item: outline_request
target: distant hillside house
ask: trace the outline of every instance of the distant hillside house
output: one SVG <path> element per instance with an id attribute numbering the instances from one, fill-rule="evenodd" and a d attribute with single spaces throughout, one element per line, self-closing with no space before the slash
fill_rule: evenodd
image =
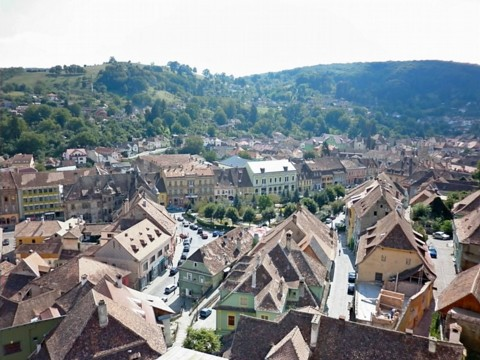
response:
<path id="1" fill-rule="evenodd" d="M 85 149 L 81 148 L 77 149 L 67 149 L 63 156 L 65 160 L 72 160 L 78 165 L 86 164 L 87 158 L 87 153 Z"/>

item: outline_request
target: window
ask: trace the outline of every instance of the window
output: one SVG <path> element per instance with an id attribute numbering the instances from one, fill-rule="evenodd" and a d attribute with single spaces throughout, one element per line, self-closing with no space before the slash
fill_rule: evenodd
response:
<path id="1" fill-rule="evenodd" d="M 17 353 L 22 351 L 20 342 L 16 341 L 18 342 L 12 342 L 3 346 L 3 354 L 6 355 Z"/>
<path id="2" fill-rule="evenodd" d="M 386 261 L 386 255 L 381 255 L 381 261 L 384 262 Z"/>
<path id="3" fill-rule="evenodd" d="M 150 259 L 150 263 L 151 265 L 154 261 L 155 263 L 155 255 L 153 255 Z"/>
<path id="4" fill-rule="evenodd" d="M 232 326 L 231 327 L 235 326 L 235 316 L 233 315 L 229 315 L 228 318 L 228 326 Z"/>
<path id="5" fill-rule="evenodd" d="M 145 262 L 143 265 L 143 271 L 147 271 L 148 269 L 148 262 Z"/>
<path id="6" fill-rule="evenodd" d="M 375 273 L 375 281 L 383 281 L 383 274 L 381 273 Z"/>
<path id="7" fill-rule="evenodd" d="M 199 280 L 202 285 L 204 282 L 204 276 L 199 276 Z"/>
<path id="8" fill-rule="evenodd" d="M 241 297 L 240 298 L 240 305 L 243 306 L 247 306 L 248 304 L 248 298 L 243 296 Z"/>
<path id="9" fill-rule="evenodd" d="M 260 315 L 261 319 L 266 320 L 268 320 L 268 315 L 261 315 L 261 317 Z"/>
<path id="10" fill-rule="evenodd" d="M 411 264 L 411 260 L 412 259 L 408 258 L 406 260 L 406 265 L 410 265 Z"/>
<path id="11" fill-rule="evenodd" d="M 163 250 L 160 250 L 157 255 L 158 259 L 159 258 L 162 256 L 163 252 Z"/>
<path id="12" fill-rule="evenodd" d="M 377 216 L 377 211 L 374 211 L 374 216 Z"/>
<path id="13" fill-rule="evenodd" d="M 191 281 L 192 279 L 192 273 L 187 273 L 187 280 Z"/>

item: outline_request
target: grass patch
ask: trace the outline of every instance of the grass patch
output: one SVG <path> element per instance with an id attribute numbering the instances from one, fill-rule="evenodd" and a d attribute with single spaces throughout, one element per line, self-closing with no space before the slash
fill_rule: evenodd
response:
<path id="1" fill-rule="evenodd" d="M 429 330 L 429 335 L 438 339 L 441 339 L 440 330 L 440 315 L 438 312 L 434 312 L 432 316 L 431 322 Z"/>

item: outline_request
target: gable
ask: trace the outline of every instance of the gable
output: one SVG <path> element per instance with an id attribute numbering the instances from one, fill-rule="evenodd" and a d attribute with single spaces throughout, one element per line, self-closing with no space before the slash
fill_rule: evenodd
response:
<path id="1" fill-rule="evenodd" d="M 94 255 L 95 258 L 108 258 L 115 259 L 128 260 L 132 261 L 136 258 L 124 248 L 115 238 L 111 238 L 108 242 L 96 251 Z"/>
<path id="2" fill-rule="evenodd" d="M 417 250 L 413 246 L 405 233 L 402 228 L 400 224 L 396 224 L 391 231 L 387 234 L 385 238 L 382 242 L 382 246 L 395 249 L 408 250 Z"/>

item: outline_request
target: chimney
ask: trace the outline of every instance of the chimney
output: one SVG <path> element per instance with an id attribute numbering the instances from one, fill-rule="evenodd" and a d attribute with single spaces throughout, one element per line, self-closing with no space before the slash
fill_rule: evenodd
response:
<path id="1" fill-rule="evenodd" d="M 304 296 L 305 288 L 305 284 L 304 277 L 300 277 L 299 282 L 299 296 L 302 297 Z"/>
<path id="2" fill-rule="evenodd" d="M 252 276 L 252 283 L 251 287 L 254 288 L 256 288 L 256 273 L 257 269 L 256 267 L 253 271 Z"/>
<path id="3" fill-rule="evenodd" d="M 108 324 L 108 314 L 106 304 L 104 300 L 102 299 L 101 299 L 98 304 L 98 310 L 99 326 L 102 328 L 106 327 Z"/>
<path id="4" fill-rule="evenodd" d="M 436 353 L 436 347 L 437 339 L 434 337 L 430 336 L 429 338 L 428 351 L 431 353 Z"/>
<path id="5" fill-rule="evenodd" d="M 311 321 L 311 331 L 310 346 L 311 348 L 315 348 L 316 347 L 318 338 L 320 321 L 321 317 L 319 314 L 315 314 L 317 315 L 314 315 Z"/>
<path id="6" fill-rule="evenodd" d="M 236 251 L 237 249 L 240 253 L 241 249 L 241 242 L 242 238 L 239 236 L 238 238 L 237 236 L 236 245 Z"/>
<path id="7" fill-rule="evenodd" d="M 334 236 L 334 226 L 332 221 L 330 228 L 329 234 L 332 239 Z"/>
<path id="8" fill-rule="evenodd" d="M 116 284 L 115 282 L 116 287 L 121 288 L 122 288 L 122 276 L 119 274 L 117 274 L 116 277 Z"/>
<path id="9" fill-rule="evenodd" d="M 287 230 L 286 237 L 286 249 L 289 253 L 291 251 L 292 233 L 292 232 L 290 229 L 288 232 Z"/>
<path id="10" fill-rule="evenodd" d="M 296 224 L 297 222 L 297 215 L 295 214 L 293 214 L 292 219 L 293 223 Z"/>
<path id="11" fill-rule="evenodd" d="M 460 343 L 460 336 L 462 331 L 462 327 L 457 323 L 451 323 L 449 327 L 449 342 L 456 343 Z"/>
<path id="12" fill-rule="evenodd" d="M 85 274 L 84 273 L 81 277 L 81 284 L 82 286 L 86 284 L 88 276 Z"/>
<path id="13" fill-rule="evenodd" d="M 143 201 L 143 205 L 142 203 L 143 207 L 146 207 L 147 202 L 146 202 L 145 198 Z"/>
<path id="14" fill-rule="evenodd" d="M 128 196 L 124 201 L 123 205 L 124 209 L 122 210 L 124 210 L 124 214 L 128 213 L 129 209 L 129 201 Z"/>

